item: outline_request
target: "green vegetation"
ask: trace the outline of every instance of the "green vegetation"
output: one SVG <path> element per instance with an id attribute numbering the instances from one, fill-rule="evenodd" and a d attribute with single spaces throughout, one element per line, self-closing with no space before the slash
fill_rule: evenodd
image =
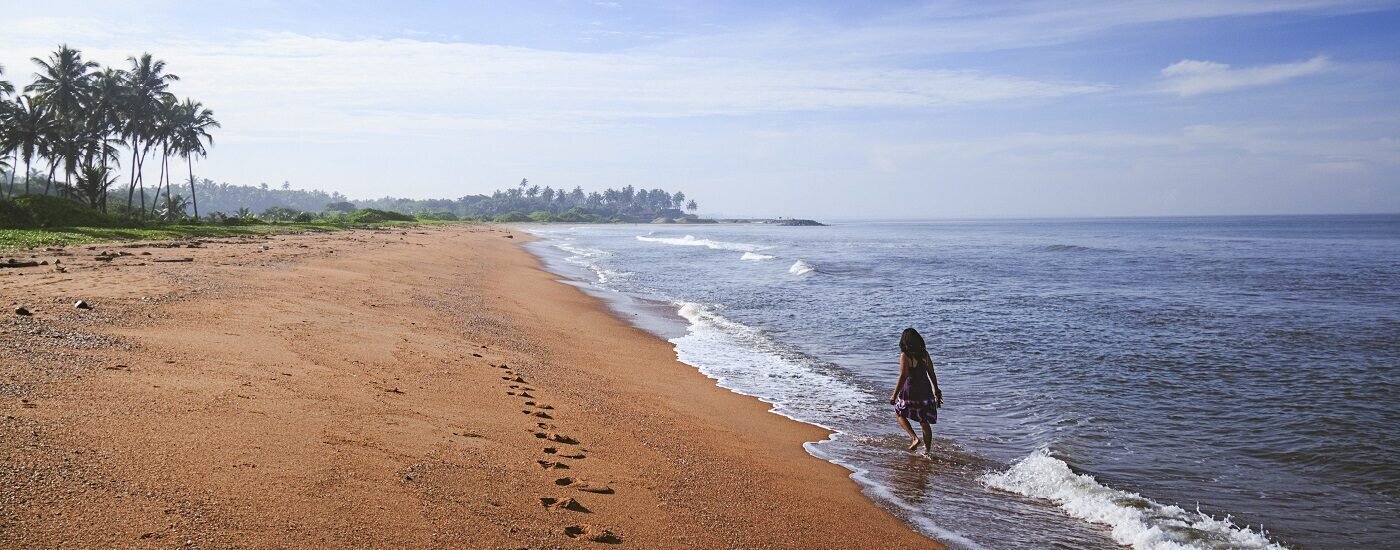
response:
<path id="1" fill-rule="evenodd" d="M 168 240 L 203 237 L 297 233 L 311 231 L 333 231 L 349 228 L 353 226 L 324 223 L 290 223 L 247 226 L 182 225 L 174 224 L 148 228 L 123 228 L 71 227 L 36 229 L 0 229 L 0 250 L 19 248 L 61 246 L 124 240 Z"/>
<path id="2" fill-rule="evenodd" d="M 113 216 L 101 213 L 75 201 L 57 197 L 38 195 L 19 196 L 12 200 L 0 200 L 0 228 L 23 228 L 77 226 L 98 227 L 119 227 L 127 224 Z"/>
<path id="3" fill-rule="evenodd" d="M 5 98 L 16 91 L 10 83 L 0 79 L 0 160 L 8 175 L 0 184 L 0 200 L 35 194 L 42 180 L 42 195 L 64 197 L 95 211 L 113 211 L 123 218 L 141 221 L 183 222 L 190 207 L 199 218 L 193 173 L 193 158 L 206 156 L 206 144 L 212 144 L 211 129 L 220 127 L 210 110 L 192 99 L 179 100 L 167 88 L 179 77 L 166 71 L 166 64 L 147 53 L 128 57 L 129 69 L 106 67 L 84 59 L 81 51 L 61 44 L 47 59 L 31 58 L 36 67 L 34 81 L 12 100 Z M 190 196 L 175 194 L 170 157 L 184 158 L 189 172 Z M 144 180 L 146 160 L 158 159 L 158 176 L 149 199 Z M 124 146 L 130 153 L 126 188 L 113 190 L 120 179 L 116 171 L 125 156 L 118 149 Z M 24 168 L 22 185 L 15 179 L 21 162 Z M 126 196 L 125 204 L 118 204 L 123 190 Z M 48 225 L 52 220 L 33 220 Z"/>
<path id="4" fill-rule="evenodd" d="M 490 220 L 500 222 L 564 222 L 573 223 L 650 222 L 658 218 L 673 220 L 694 219 L 698 204 L 681 192 L 670 193 L 662 189 L 639 189 L 629 185 L 616 189 L 606 189 L 601 192 L 585 192 L 580 186 L 569 190 L 529 184 L 528 180 L 522 180 L 517 186 L 487 195 L 468 195 L 455 200 L 447 199 L 418 200 L 388 197 L 367 201 L 356 201 L 356 205 L 419 215 L 442 213 L 450 213 L 461 219 Z"/>
<path id="5" fill-rule="evenodd" d="M 369 208 L 357 210 L 345 217 L 352 223 L 379 223 L 391 221 L 417 221 L 414 216 L 396 212 L 392 212 Z"/>
<path id="6" fill-rule="evenodd" d="M 17 248 L 59 246 L 119 240 L 162 240 L 254 234 L 277 234 L 313 231 L 333 231 L 356 228 L 455 223 L 438 215 L 420 218 L 399 213 L 368 209 L 326 216 L 320 216 L 283 209 L 271 209 L 261 218 L 244 209 L 232 217 L 217 213 L 205 219 L 212 223 L 145 223 L 93 210 L 71 200 L 54 196 L 32 195 L 17 197 L 13 200 L 0 200 L 0 250 Z"/>

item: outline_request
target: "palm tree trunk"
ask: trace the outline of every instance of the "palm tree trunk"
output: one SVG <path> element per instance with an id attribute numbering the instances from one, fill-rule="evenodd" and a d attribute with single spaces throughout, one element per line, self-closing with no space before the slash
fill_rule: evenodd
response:
<path id="1" fill-rule="evenodd" d="M 169 158 L 168 154 L 169 150 L 168 145 L 163 152 L 164 153 L 162 162 L 166 180 L 166 197 L 167 205 L 170 204 L 172 197 L 172 187 L 173 187 L 171 175 L 168 162 Z"/>
<path id="2" fill-rule="evenodd" d="M 191 195 L 194 211 L 195 220 L 198 221 L 199 219 L 195 182 L 192 171 L 192 155 L 187 157 L 187 165 L 189 169 L 189 180 L 191 191 Z"/>
<path id="3" fill-rule="evenodd" d="M 25 161 L 26 174 L 25 181 L 25 194 L 26 196 L 30 194 L 30 174 L 31 170 L 30 159 L 27 157 Z"/>
<path id="4" fill-rule="evenodd" d="M 13 198 L 16 172 L 19 164 L 19 150 L 17 146 L 13 153 L 13 159 L 9 184 L 9 196 Z"/>
<path id="5" fill-rule="evenodd" d="M 149 144 L 142 150 L 137 162 L 136 168 L 137 172 L 136 181 L 139 188 L 140 196 L 142 202 L 142 206 L 139 210 L 141 215 L 141 221 L 145 221 L 146 215 L 146 206 L 144 188 L 144 161 L 149 150 Z"/>
<path id="6" fill-rule="evenodd" d="M 133 136 L 132 143 L 132 157 L 131 166 L 133 170 L 131 174 L 130 182 L 128 192 L 128 214 L 132 207 L 134 195 L 136 187 L 136 179 L 137 169 L 136 156 L 138 148 L 138 139 Z"/>
<path id="7" fill-rule="evenodd" d="M 103 183 L 106 184 L 108 171 L 108 149 L 109 139 L 104 135 L 101 148 L 99 152 L 101 156 L 101 163 L 102 173 L 104 178 Z M 107 203 L 108 189 L 104 187 L 101 192 L 101 195 L 99 200 L 100 208 L 103 213 L 107 213 Z"/>
<path id="8" fill-rule="evenodd" d="M 51 162 L 51 168 L 49 173 L 48 178 L 45 184 L 44 195 L 47 196 L 50 194 L 50 189 L 57 170 L 57 163 L 52 161 Z"/>

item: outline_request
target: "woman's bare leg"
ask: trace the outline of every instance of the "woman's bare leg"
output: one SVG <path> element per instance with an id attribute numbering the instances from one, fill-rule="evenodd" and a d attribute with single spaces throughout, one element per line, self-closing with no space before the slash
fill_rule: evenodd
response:
<path id="1" fill-rule="evenodd" d="M 920 422 L 921 426 L 924 437 L 924 441 L 925 447 L 926 452 L 931 452 L 931 425 L 927 422 Z M 910 431 L 912 434 L 912 429 Z"/>
<path id="2" fill-rule="evenodd" d="M 912 441 L 907 450 L 911 451 L 916 449 L 920 442 L 918 437 L 907 419 L 901 416 L 896 413 L 896 416 L 900 425 L 909 436 L 911 437 Z"/>

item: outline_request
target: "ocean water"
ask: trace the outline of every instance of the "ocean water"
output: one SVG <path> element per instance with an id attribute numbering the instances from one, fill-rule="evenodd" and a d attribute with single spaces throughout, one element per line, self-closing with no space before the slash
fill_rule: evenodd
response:
<path id="1" fill-rule="evenodd" d="M 810 453 L 849 468 L 868 496 L 924 533 L 962 548 L 1395 548 L 1400 541 L 1400 215 L 1067 220 L 856 222 L 823 227 L 778 227 L 765 225 L 532 227 L 544 240 L 529 245 L 550 269 L 609 301 L 620 314 L 674 342 L 678 357 L 732 390 L 773 403 L 778 414 L 829 428 L 837 435 L 807 446 Z M 945 396 L 931 455 L 907 452 L 887 399 L 898 373 L 898 336 L 911 325 L 925 334 Z"/>

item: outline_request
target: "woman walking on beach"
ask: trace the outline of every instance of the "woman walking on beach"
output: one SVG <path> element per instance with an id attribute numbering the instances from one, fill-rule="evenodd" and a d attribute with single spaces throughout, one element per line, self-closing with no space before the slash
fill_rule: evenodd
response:
<path id="1" fill-rule="evenodd" d="M 912 440 L 907 450 L 915 450 L 921 442 L 910 423 L 911 419 L 920 423 L 926 452 L 931 450 L 931 424 L 937 422 L 937 411 L 942 401 L 941 390 L 938 385 L 931 358 L 926 349 L 925 342 L 919 333 L 914 328 L 905 328 L 900 339 L 900 375 L 889 401 L 895 406 L 895 413 L 901 426 Z"/>

